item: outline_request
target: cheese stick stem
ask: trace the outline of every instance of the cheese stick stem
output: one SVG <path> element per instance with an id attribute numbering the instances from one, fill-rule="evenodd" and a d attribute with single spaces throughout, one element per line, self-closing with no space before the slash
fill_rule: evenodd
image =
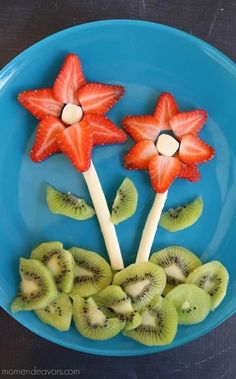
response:
<path id="1" fill-rule="evenodd" d="M 136 259 L 136 263 L 146 262 L 148 261 L 152 246 L 154 240 L 158 225 L 164 205 L 167 198 L 168 191 L 167 191 L 163 193 L 157 193 L 154 200 L 153 204 L 146 221 L 143 231 Z"/>
<path id="2" fill-rule="evenodd" d="M 120 248 L 115 228 L 111 221 L 110 213 L 108 207 L 99 179 L 94 166 L 91 161 L 91 165 L 88 171 L 84 172 L 83 175 L 85 180 L 93 203 L 103 236 L 110 261 L 113 270 L 120 270 L 124 268 L 124 266 Z"/>

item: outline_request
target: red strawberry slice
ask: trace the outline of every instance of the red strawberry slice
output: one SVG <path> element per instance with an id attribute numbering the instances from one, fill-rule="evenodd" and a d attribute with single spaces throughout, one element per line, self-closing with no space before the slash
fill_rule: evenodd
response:
<path id="1" fill-rule="evenodd" d="M 197 137 L 190 134 L 183 136 L 183 137 L 180 144 L 179 155 L 179 157 L 182 162 L 190 164 L 195 163 L 202 163 L 207 161 L 213 158 L 214 154 L 214 149 L 210 146 Z"/>
<path id="2" fill-rule="evenodd" d="M 59 134 L 64 131 L 65 127 L 63 123 L 58 119 L 53 116 L 49 115 L 42 119 L 38 125 L 35 141 L 32 149 L 30 155 L 32 161 L 36 162 L 40 162 L 46 158 L 53 154 L 61 151 L 57 141 Z"/>
<path id="3" fill-rule="evenodd" d="M 180 138 L 181 139 L 184 135 L 188 134 L 197 135 L 197 134 L 201 129 L 206 121 L 207 117 L 207 112 L 203 110 L 193 110 L 195 111 L 184 112 L 180 112 L 170 119 L 170 126 L 176 137 Z"/>
<path id="4" fill-rule="evenodd" d="M 80 60 L 76 55 L 71 53 L 71 54 L 67 55 L 64 62 L 62 67 L 55 81 L 53 88 L 54 97 L 59 101 L 63 103 L 69 103 L 78 104 L 77 92 L 80 87 L 86 83 L 85 77 L 84 77 L 82 69 Z"/>
<path id="5" fill-rule="evenodd" d="M 196 164 L 186 164 L 182 163 L 181 165 L 181 169 L 179 175 L 180 178 L 185 179 L 186 179 L 192 182 L 196 182 L 200 180 L 200 173 Z"/>
<path id="6" fill-rule="evenodd" d="M 109 85 L 98 83 L 88 83 L 79 89 L 78 94 L 78 99 L 85 113 L 97 113 L 104 114 L 123 96 L 124 92 L 124 87 L 117 85 Z"/>
<path id="7" fill-rule="evenodd" d="M 84 172 L 88 170 L 90 166 L 91 162 L 91 155 L 93 142 L 91 129 L 87 121 L 83 120 L 80 122 L 72 125 L 64 130 L 64 132 L 60 134 L 58 141 L 59 145 L 60 145 L 61 149 L 64 153 L 70 160 L 76 169 L 80 172 Z"/>
<path id="8" fill-rule="evenodd" d="M 84 120 L 86 120 L 89 124 L 91 128 L 93 136 L 93 144 L 96 145 L 112 144 L 119 143 L 124 143 L 127 139 L 127 135 L 121 130 L 111 121 L 106 117 L 104 115 L 98 114 L 92 114 L 92 113 L 84 116 Z"/>
<path id="9" fill-rule="evenodd" d="M 60 116 L 63 105 L 54 99 L 51 87 L 46 89 L 30 90 L 22 92 L 18 95 L 18 99 L 22 106 L 35 116 L 36 118 L 40 120 L 47 115 L 52 115 L 56 117 Z"/>
<path id="10" fill-rule="evenodd" d="M 153 189 L 158 193 L 162 193 L 168 190 L 168 189 L 176 177 L 177 178 L 180 172 L 181 164 L 178 158 L 174 157 L 168 157 L 156 155 L 157 156 L 152 157 L 149 163 L 149 172 Z"/>
<path id="11" fill-rule="evenodd" d="M 159 98 L 154 111 L 154 117 L 157 119 L 160 130 L 167 130 L 171 129 L 169 124 L 169 120 L 176 114 L 179 112 L 177 105 L 173 96 L 169 93 L 162 93 Z"/>
<path id="12" fill-rule="evenodd" d="M 148 169 L 149 164 L 150 160 L 153 156 L 157 155 L 157 151 L 155 146 L 153 142 L 149 140 L 143 140 L 138 142 L 129 150 L 124 159 L 125 163 L 125 167 L 129 169 Z"/>
<path id="13" fill-rule="evenodd" d="M 143 115 L 139 116 L 128 116 L 123 119 L 122 123 L 124 128 L 136 142 L 140 141 L 144 139 L 147 140 L 155 141 L 157 138 L 160 131 L 157 120 L 154 117 L 150 115 Z"/>

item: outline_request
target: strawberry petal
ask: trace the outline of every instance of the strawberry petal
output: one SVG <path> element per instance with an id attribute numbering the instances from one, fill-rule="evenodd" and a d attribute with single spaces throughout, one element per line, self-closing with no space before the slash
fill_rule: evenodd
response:
<path id="1" fill-rule="evenodd" d="M 124 128 L 136 142 L 143 140 L 149 140 L 154 141 L 156 140 L 158 136 L 160 131 L 157 120 L 151 115 L 143 115 L 139 116 L 128 116 L 123 119 L 122 123 Z"/>
<path id="2" fill-rule="evenodd" d="M 153 142 L 149 140 L 143 140 L 138 142 L 129 150 L 129 151 L 125 156 L 124 160 L 125 162 L 125 167 L 129 169 L 148 169 L 149 164 L 150 160 L 153 156 L 157 155 L 157 151 L 155 146 Z"/>
<path id="3" fill-rule="evenodd" d="M 149 173 L 153 189 L 158 193 L 163 193 L 168 190 L 168 189 L 173 182 L 178 176 L 180 172 L 181 164 L 177 157 L 168 157 L 156 155 L 156 156 L 152 157 L 149 163 Z"/>
<path id="4" fill-rule="evenodd" d="M 169 93 L 162 93 L 159 98 L 154 111 L 154 116 L 158 122 L 158 127 L 159 127 L 161 131 L 166 130 L 170 130 L 169 120 L 177 113 L 179 112 L 177 105 L 173 96 Z"/>
<path id="5" fill-rule="evenodd" d="M 179 174 L 179 178 L 185 179 L 191 181 L 191 182 L 195 182 L 199 181 L 201 176 L 197 166 L 196 164 L 186 164 L 182 163 L 181 165 L 181 169 Z"/>
<path id="6" fill-rule="evenodd" d="M 58 142 L 62 150 L 72 163 L 76 169 L 80 172 L 84 172 L 88 170 L 90 166 L 91 162 L 91 157 L 93 142 L 91 129 L 87 121 L 82 120 L 81 122 L 72 125 L 66 128 L 63 133 L 61 133 L 59 137 Z"/>
<path id="7" fill-rule="evenodd" d="M 185 135 L 181 140 L 179 152 L 179 157 L 181 161 L 188 164 L 197 163 L 202 163 L 207 161 L 213 158 L 214 154 L 214 149 L 210 146 L 197 137 L 190 134 L 189 135 Z"/>
<path id="8" fill-rule="evenodd" d="M 80 87 L 86 83 L 83 73 L 80 60 L 75 54 L 70 54 L 66 56 L 66 57 L 62 67 L 55 81 L 53 88 L 54 98 L 63 103 L 70 103 L 77 104 L 78 102 L 77 96 L 77 92 Z"/>
<path id="9" fill-rule="evenodd" d="M 92 114 L 87 114 L 84 116 L 84 120 L 86 120 L 89 124 L 91 128 L 93 136 L 93 144 L 96 145 L 112 144 L 119 143 L 124 143 L 127 139 L 127 135 L 105 116 L 100 114 L 95 114 L 90 113 Z"/>
<path id="10" fill-rule="evenodd" d="M 188 134 L 197 135 L 197 134 L 202 128 L 207 118 L 207 113 L 203 110 L 195 110 L 193 111 L 185 112 L 181 112 L 172 117 L 170 121 L 170 126 L 173 132 L 177 138 L 181 139 L 184 135 Z"/>
<path id="11" fill-rule="evenodd" d="M 53 98 L 53 92 L 51 88 L 45 88 L 47 89 L 30 90 L 22 92 L 18 95 L 18 99 L 22 106 L 28 110 L 35 117 L 40 120 L 47 115 L 51 115 L 59 118 L 63 106 L 64 105 Z"/>
<path id="12" fill-rule="evenodd" d="M 53 116 L 49 115 L 42 119 L 38 125 L 36 135 L 35 141 L 30 154 L 32 161 L 36 162 L 40 162 L 46 158 L 53 154 L 61 151 L 60 147 L 57 141 L 59 134 L 64 131 L 65 127 L 63 123 L 58 119 Z"/>
<path id="13" fill-rule="evenodd" d="M 95 113 L 104 114 L 122 97 L 124 93 L 124 89 L 122 86 L 114 85 L 109 85 L 98 83 L 88 83 L 81 87 L 78 92 L 78 99 L 85 113 Z"/>

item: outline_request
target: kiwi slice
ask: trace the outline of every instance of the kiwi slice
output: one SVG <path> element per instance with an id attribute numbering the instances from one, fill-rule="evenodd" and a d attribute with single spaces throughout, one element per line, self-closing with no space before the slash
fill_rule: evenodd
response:
<path id="1" fill-rule="evenodd" d="M 49 269 L 51 271 L 57 286 L 59 292 L 69 293 L 72 289 L 74 276 L 74 266 L 75 264 L 72 256 L 70 252 L 63 249 L 62 243 L 56 241 L 52 242 L 46 242 L 42 243 L 35 248 L 31 254 L 31 258 L 41 260 Z"/>
<path id="2" fill-rule="evenodd" d="M 106 306 L 110 310 L 111 310 L 122 320 L 126 322 L 125 329 L 128 330 L 132 329 L 138 326 L 141 322 L 141 317 L 137 311 L 134 311 L 131 302 L 131 300 L 125 292 L 118 286 L 114 285 L 110 285 L 104 289 L 104 290 L 97 294 L 93 297 L 97 305 L 102 306 Z"/>
<path id="3" fill-rule="evenodd" d="M 95 215 L 95 211 L 91 206 L 86 203 L 84 199 L 80 198 L 69 192 L 67 193 L 59 191 L 47 184 L 47 203 L 48 207 L 52 213 L 63 215 L 77 220 L 85 220 L 90 218 Z"/>
<path id="4" fill-rule="evenodd" d="M 124 323 L 118 318 L 108 318 L 102 310 L 98 307 L 93 298 L 84 299 L 78 295 L 73 297 L 73 318 L 76 328 L 81 335 L 88 338 L 95 340 L 106 340 L 111 338 L 118 334 L 122 329 L 124 327 Z"/>
<path id="5" fill-rule="evenodd" d="M 57 296 L 57 289 L 51 273 L 49 269 L 43 265 L 43 263 L 39 261 L 34 259 L 30 259 L 20 258 L 19 272 L 20 274 L 21 280 L 18 294 L 11 306 L 12 313 L 23 310 L 34 310 L 45 307 L 53 301 Z"/>
<path id="6" fill-rule="evenodd" d="M 104 306 L 100 308 L 105 314 L 108 318 L 114 318 L 118 317 L 121 321 L 125 323 L 124 326 L 123 330 L 130 330 L 135 328 L 141 324 L 142 320 L 141 315 L 137 312 L 139 311 L 134 310 L 131 312 L 124 315 L 125 314 L 118 314 L 114 312 L 111 308 Z"/>
<path id="7" fill-rule="evenodd" d="M 178 324 L 196 324 L 204 320 L 207 316 L 210 310 L 211 306 L 211 299 L 209 295 L 203 290 L 194 284 L 180 284 L 169 292 L 166 296 L 166 299 L 172 302 L 176 309 L 178 314 Z"/>
<path id="8" fill-rule="evenodd" d="M 110 284 L 112 279 L 112 272 L 110 266 L 104 258 L 94 252 L 87 250 L 75 247 L 74 247 L 69 250 L 74 258 L 75 263 L 75 267 L 74 284 L 71 292 L 72 296 L 77 294 L 83 297 L 87 297 L 92 295 L 100 291 Z"/>
<path id="9" fill-rule="evenodd" d="M 163 213 L 160 219 L 160 226 L 169 231 L 174 232 L 182 230 L 194 224 L 198 220 L 202 213 L 203 209 L 203 201 L 202 197 L 198 197 L 193 201 L 189 203 L 175 208 L 171 208 L 167 211 Z"/>
<path id="10" fill-rule="evenodd" d="M 178 318 L 176 310 L 172 303 L 160 296 L 156 296 L 154 300 L 149 304 L 145 310 L 141 312 L 142 322 L 138 327 L 129 331 L 123 331 L 123 334 L 145 345 L 152 346 L 161 346 L 169 344 L 173 341 L 177 331 Z"/>
<path id="11" fill-rule="evenodd" d="M 212 261 L 197 268 L 188 276 L 187 281 L 188 283 L 192 283 L 204 290 L 210 295 L 211 299 L 211 310 L 213 310 L 219 306 L 225 296 L 227 289 L 229 277 L 228 271 L 226 269 L 220 262 L 216 261 Z"/>
<path id="12" fill-rule="evenodd" d="M 151 262 L 160 266 L 164 269 L 167 279 L 167 283 L 163 293 L 164 296 L 173 288 L 177 285 L 185 282 L 190 272 L 192 272 L 195 268 L 199 267 L 202 263 L 198 257 L 189 250 L 180 246 L 170 246 L 153 253 L 150 259 Z"/>
<path id="13" fill-rule="evenodd" d="M 129 178 L 125 178 L 124 180 L 117 191 L 115 199 L 112 208 L 111 220 L 113 224 L 118 224 L 123 221 L 124 221 L 132 216 L 136 211 L 138 199 L 138 194 L 136 188 L 134 184 Z"/>
<path id="14" fill-rule="evenodd" d="M 72 304 L 67 294 L 59 294 L 57 298 L 51 303 L 44 308 L 42 309 L 36 310 L 35 312 L 38 317 L 43 323 L 48 324 L 60 331 L 67 331 L 70 327 L 72 316 Z"/>
<path id="15" fill-rule="evenodd" d="M 156 294 L 161 294 L 165 288 L 166 282 L 166 276 L 164 271 L 162 267 L 156 265 L 150 262 L 145 262 L 143 263 L 133 264 L 129 266 L 121 271 L 115 274 L 113 280 L 113 284 L 120 286 L 123 290 L 130 298 L 134 309 L 139 311 L 149 304 Z"/>

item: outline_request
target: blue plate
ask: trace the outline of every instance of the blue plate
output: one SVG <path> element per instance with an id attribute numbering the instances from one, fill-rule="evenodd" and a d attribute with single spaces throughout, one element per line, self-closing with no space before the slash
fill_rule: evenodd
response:
<path id="1" fill-rule="evenodd" d="M 171 234 L 159 228 L 154 244 L 153 251 L 171 244 L 180 244 L 194 251 L 205 262 L 214 259 L 220 260 L 229 269 L 230 277 L 228 293 L 221 306 L 199 325 L 184 327 L 179 327 L 177 336 L 171 345 L 163 347 L 146 347 L 120 335 L 109 341 L 97 342 L 80 337 L 73 326 L 67 333 L 61 333 L 40 322 L 32 312 L 17 313 L 12 316 L 29 329 L 41 336 L 62 346 L 89 353 L 118 356 L 147 354 L 172 348 L 193 340 L 214 328 L 236 311 L 236 266 L 235 261 L 236 231 L 236 109 L 235 105 L 236 91 L 236 68 L 234 63 L 214 48 L 202 41 L 182 32 L 162 25 L 138 21 L 116 20 L 86 24 L 68 29 L 43 40 L 21 54 L 6 66 L 0 73 L 0 112 L 1 116 L 0 139 L 0 211 L 0 305 L 10 314 L 9 305 L 17 290 L 18 280 L 18 260 L 20 256 L 28 257 L 32 247 L 44 240 L 61 240 L 67 248 L 76 245 L 100 252 L 106 258 L 106 252 L 96 219 L 80 222 L 52 214 L 48 211 L 45 201 L 45 186 L 47 182 L 64 191 L 71 191 L 89 200 L 89 196 L 82 176 L 75 171 L 64 155 L 56 155 L 40 164 L 31 163 L 29 153 L 34 137 L 37 121 L 17 103 L 16 96 L 20 91 L 32 88 L 48 87 L 52 84 L 67 52 L 74 52 L 80 56 L 87 80 L 109 83 L 120 83 L 126 87 L 126 95 L 108 114 L 118 125 L 126 114 L 142 114 L 152 112 L 157 96 L 164 91 L 170 91 L 175 97 L 182 111 L 201 107 L 207 110 L 209 117 L 201 137 L 216 149 L 215 160 L 201 166 L 202 180 L 196 184 L 177 179 L 169 192 L 167 206 L 176 205 L 192 199 L 199 194 L 203 195 L 205 207 L 203 215 L 195 225 L 184 231 Z M 122 158 L 132 144 L 131 140 L 124 145 L 97 147 L 92 156 L 110 206 L 120 181 L 127 175 L 134 181 L 139 191 L 140 198 L 138 210 L 135 216 L 117 227 L 117 231 L 126 265 L 134 262 L 143 226 L 154 197 L 147 174 L 143 172 L 128 172 L 122 166 Z"/>

